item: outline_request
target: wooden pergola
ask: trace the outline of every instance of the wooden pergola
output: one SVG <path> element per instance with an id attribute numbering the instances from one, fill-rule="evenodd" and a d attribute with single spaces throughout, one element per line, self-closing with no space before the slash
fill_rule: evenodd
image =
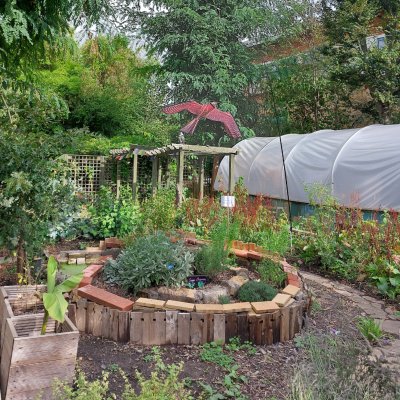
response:
<path id="1" fill-rule="evenodd" d="M 238 150 L 234 148 L 180 144 L 172 144 L 158 148 L 150 148 L 142 146 L 132 145 L 130 149 L 124 149 L 112 151 L 112 154 L 117 157 L 126 156 L 132 157 L 132 196 L 136 200 L 138 184 L 138 176 L 139 156 L 143 156 L 152 157 L 152 190 L 153 196 L 161 185 L 162 174 L 161 167 L 161 158 L 167 159 L 167 166 L 170 158 L 176 158 L 177 162 L 176 195 L 177 204 L 181 205 L 183 198 L 184 172 L 185 155 L 191 154 L 198 157 L 199 191 L 199 199 L 202 199 L 204 195 L 204 163 L 206 155 L 214 157 L 214 171 L 218 166 L 218 161 L 221 156 L 229 156 L 229 175 L 228 192 L 232 195 L 234 188 L 234 159 L 236 154 L 238 154 Z M 118 163 L 117 165 L 117 192 L 118 190 Z"/>

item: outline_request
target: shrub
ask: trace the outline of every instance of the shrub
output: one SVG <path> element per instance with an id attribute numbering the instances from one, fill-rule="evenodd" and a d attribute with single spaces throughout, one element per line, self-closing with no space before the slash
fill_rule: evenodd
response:
<path id="1" fill-rule="evenodd" d="M 135 232 L 140 224 L 140 213 L 139 206 L 132 201 L 132 195 L 129 187 L 122 186 L 120 192 L 118 199 L 109 187 L 101 187 L 93 205 L 89 207 L 91 229 L 85 229 L 94 237 L 99 238 L 112 237 L 116 236 L 120 237 L 124 237 Z"/>
<path id="2" fill-rule="evenodd" d="M 153 198 L 152 196 L 142 204 L 143 220 L 142 228 L 146 228 L 147 232 L 145 233 L 151 233 L 157 231 L 167 231 L 175 228 L 175 226 L 177 215 L 177 208 L 175 202 L 175 189 L 159 189 Z"/>
<path id="3" fill-rule="evenodd" d="M 280 264 L 270 259 L 266 258 L 261 261 L 257 267 L 257 271 L 259 272 L 261 280 L 276 287 L 281 287 L 286 279 L 286 274 L 283 270 Z"/>
<path id="4" fill-rule="evenodd" d="M 243 302 L 251 302 L 264 301 L 268 301 L 273 299 L 277 293 L 277 290 L 273 287 L 263 282 L 255 281 L 249 281 L 243 285 L 239 290 L 238 295 L 239 300 Z"/>
<path id="5" fill-rule="evenodd" d="M 116 260 L 110 260 L 107 264 L 104 271 L 105 279 L 111 283 L 115 283 L 136 294 L 139 290 L 155 285 L 178 286 L 182 284 L 188 275 L 193 274 L 192 265 L 194 258 L 193 254 L 187 250 L 182 242 L 172 243 L 164 233 L 159 232 L 153 235 L 137 238 L 120 254 Z"/>

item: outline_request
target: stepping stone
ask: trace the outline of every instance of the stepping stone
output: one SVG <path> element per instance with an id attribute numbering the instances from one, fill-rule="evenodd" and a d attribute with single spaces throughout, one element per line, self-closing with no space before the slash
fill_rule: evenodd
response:
<path id="1" fill-rule="evenodd" d="M 123 311 L 131 311 L 134 303 L 130 300 L 119 296 L 102 289 L 93 286 L 89 284 L 89 285 L 83 287 L 78 289 L 78 294 L 79 296 L 90 300 L 94 302 L 105 306 Z"/>
<path id="2" fill-rule="evenodd" d="M 185 311 L 192 312 L 194 309 L 195 305 L 191 303 L 181 302 L 179 301 L 169 300 L 165 303 L 164 308 L 169 309 L 181 311 Z"/>
<path id="3" fill-rule="evenodd" d="M 275 302 L 271 301 L 263 301 L 261 302 L 252 302 L 251 305 L 254 312 L 259 314 L 262 313 L 273 312 L 279 310 L 280 308 Z"/>
<path id="4" fill-rule="evenodd" d="M 288 294 L 293 297 L 294 297 L 299 293 L 300 289 L 299 287 L 289 284 L 282 290 L 282 293 L 287 294 Z"/>
<path id="5" fill-rule="evenodd" d="M 278 293 L 271 301 L 277 304 L 281 307 L 283 307 L 288 303 L 291 298 L 291 296 L 287 294 L 282 293 Z"/>

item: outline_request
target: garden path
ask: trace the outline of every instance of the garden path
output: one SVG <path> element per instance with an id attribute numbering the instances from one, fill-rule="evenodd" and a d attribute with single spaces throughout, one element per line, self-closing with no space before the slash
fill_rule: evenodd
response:
<path id="1" fill-rule="evenodd" d="M 302 271 L 302 275 L 304 279 L 318 284 L 335 292 L 353 302 L 355 306 L 360 308 L 363 314 L 372 318 L 379 324 L 384 332 L 390 334 L 391 340 L 382 342 L 372 350 L 372 355 L 384 365 L 394 372 L 397 380 L 400 384 L 400 318 L 393 307 L 386 307 L 384 302 L 369 296 L 362 292 L 350 286 L 322 277 L 318 275 Z"/>

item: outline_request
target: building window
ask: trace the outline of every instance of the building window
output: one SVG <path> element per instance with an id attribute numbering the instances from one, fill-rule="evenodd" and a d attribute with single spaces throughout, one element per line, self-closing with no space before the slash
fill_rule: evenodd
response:
<path id="1" fill-rule="evenodd" d="M 379 49 L 382 49 L 385 45 L 385 35 L 384 34 L 380 35 L 370 36 L 366 38 L 367 48 L 369 49 L 375 47 Z"/>
<path id="2" fill-rule="evenodd" d="M 378 48 L 381 49 L 385 46 L 385 37 L 383 36 L 377 37 L 377 41 L 376 43 Z"/>

